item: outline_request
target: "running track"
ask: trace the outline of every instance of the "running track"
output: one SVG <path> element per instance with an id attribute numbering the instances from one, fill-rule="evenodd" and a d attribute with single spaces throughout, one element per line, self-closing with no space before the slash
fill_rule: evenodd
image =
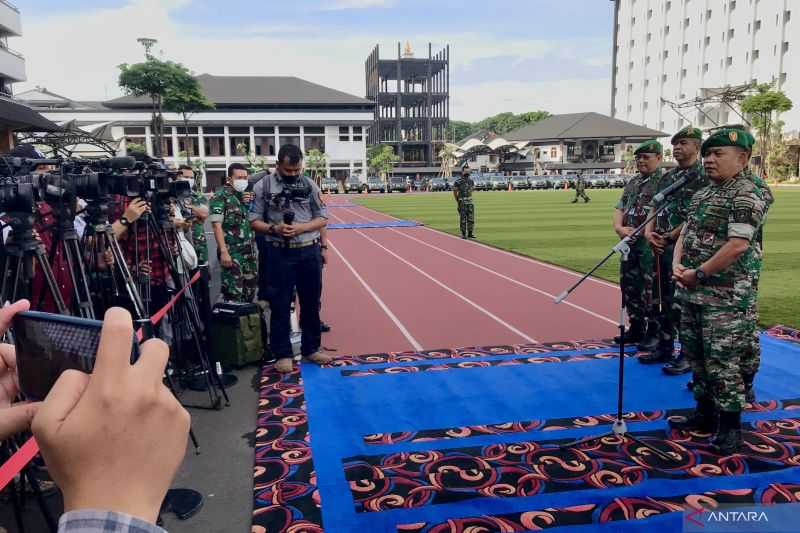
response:
<path id="1" fill-rule="evenodd" d="M 334 329 L 323 336 L 323 345 L 342 355 L 398 351 L 608 338 L 616 334 L 619 300 L 618 287 L 593 277 L 575 291 L 563 304 L 553 304 L 553 298 L 579 278 L 574 272 L 424 227 L 406 228 L 354 229 L 329 229 L 329 263 L 324 270 L 323 317 Z M 390 216 L 360 206 L 329 208 L 330 223 L 393 220 Z M 350 203 L 348 197 L 327 197 L 330 206 Z"/>

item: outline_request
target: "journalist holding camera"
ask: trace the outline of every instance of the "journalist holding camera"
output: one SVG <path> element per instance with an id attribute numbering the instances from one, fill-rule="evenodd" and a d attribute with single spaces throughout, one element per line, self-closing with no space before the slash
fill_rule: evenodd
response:
<path id="1" fill-rule="evenodd" d="M 249 215 L 252 228 L 265 237 L 264 255 L 259 258 L 260 268 L 264 270 L 266 287 L 261 288 L 270 305 L 270 349 L 277 360 L 276 369 L 285 374 L 293 370 L 290 319 L 290 307 L 296 289 L 300 305 L 301 355 L 319 365 L 332 361 L 332 356 L 320 350 L 321 340 L 319 311 L 322 282 L 322 251 L 319 231 L 327 225 L 327 210 L 321 200 L 320 189 L 311 179 L 303 175 L 303 153 L 296 145 L 282 145 L 278 153 L 276 173 L 266 176 L 255 185 Z"/>

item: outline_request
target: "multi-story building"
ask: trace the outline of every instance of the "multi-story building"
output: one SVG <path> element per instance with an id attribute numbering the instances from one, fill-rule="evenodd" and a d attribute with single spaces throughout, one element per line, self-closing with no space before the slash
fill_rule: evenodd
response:
<path id="1" fill-rule="evenodd" d="M 381 59 L 379 46 L 375 47 L 365 62 L 367 98 L 375 103 L 373 124 L 369 131 L 368 145 L 386 144 L 392 146 L 399 158 L 394 171 L 409 174 L 435 174 L 439 172 L 438 147 L 445 141 L 449 122 L 449 45 L 434 55 L 429 42 L 427 57 L 415 57 L 408 42 L 403 53 L 398 42 L 396 59 Z"/>
<path id="2" fill-rule="evenodd" d="M 165 131 L 161 152 L 169 164 L 176 165 L 186 161 L 186 156 L 202 159 L 206 165 L 206 187 L 212 189 L 222 183 L 226 167 L 232 163 L 262 158 L 269 164 L 274 163 L 280 145 L 295 144 L 305 151 L 316 148 L 327 155 L 326 174 L 340 180 L 355 174 L 366 178 L 366 136 L 373 117 L 374 102 L 294 77 L 261 77 L 217 76 L 203 74 L 197 77 L 204 93 L 215 105 L 215 109 L 189 115 L 187 129 L 181 115 L 164 111 Z M 144 146 L 149 154 L 154 154 L 154 136 L 151 130 L 151 104 L 148 98 L 126 96 L 103 102 L 76 101 L 53 93 L 41 87 L 19 94 L 18 98 L 38 110 L 46 117 L 58 123 L 74 121 L 74 125 L 89 130 L 106 129 L 119 143 L 119 154 L 126 154 L 131 144 Z"/>
<path id="3" fill-rule="evenodd" d="M 22 35 L 21 17 L 18 9 L 5 0 L 0 0 L 0 152 L 6 152 L 12 148 L 14 143 L 13 131 L 24 129 L 49 130 L 55 126 L 33 111 L 28 107 L 13 100 L 12 83 L 26 81 L 25 61 L 22 55 L 10 48 L 8 44 L 9 37 L 17 37 Z"/>
<path id="4" fill-rule="evenodd" d="M 613 0 L 615 13 L 611 116 L 672 133 L 688 122 L 703 128 L 743 121 L 735 110 L 724 103 L 707 103 L 681 108 L 684 119 L 663 101 L 685 102 L 714 95 L 722 89 L 754 83 L 771 83 L 794 101 L 794 109 L 781 116 L 787 132 L 800 130 L 800 21 L 800 4 L 795 0 Z"/>

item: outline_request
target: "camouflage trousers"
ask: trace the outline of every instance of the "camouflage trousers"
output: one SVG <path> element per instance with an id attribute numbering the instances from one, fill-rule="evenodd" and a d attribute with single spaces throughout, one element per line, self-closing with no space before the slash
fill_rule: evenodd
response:
<path id="1" fill-rule="evenodd" d="M 473 233 L 475 217 L 474 205 L 472 199 L 463 199 L 458 201 L 458 209 L 460 228 L 461 233 L 465 235 Z"/>
<path id="2" fill-rule="evenodd" d="M 248 303 L 253 301 L 255 296 L 258 284 L 258 278 L 257 274 L 258 268 L 257 257 L 253 254 L 244 254 L 235 252 L 231 252 L 231 257 L 234 264 L 229 268 L 221 268 L 221 295 L 223 300 L 233 302 Z"/>
<path id="3" fill-rule="evenodd" d="M 631 323 L 638 322 L 644 323 L 650 313 L 652 304 L 652 294 L 654 266 L 654 257 L 652 252 L 640 237 L 630 248 L 628 260 L 621 262 L 620 274 L 624 295 L 626 311 Z"/>
<path id="4" fill-rule="evenodd" d="M 753 297 L 745 312 L 747 319 L 747 323 L 751 329 L 749 336 L 747 349 L 741 361 L 741 369 L 743 376 L 749 375 L 752 376 L 756 374 L 759 368 L 761 355 L 759 333 L 757 324 L 758 320 L 757 287 L 758 289 L 758 275 L 753 282 L 753 288 L 756 293 Z"/>
<path id="5" fill-rule="evenodd" d="M 583 198 L 584 202 L 588 202 L 589 198 L 584 189 L 576 189 L 576 192 L 574 201 L 577 202 L 578 199 Z"/>
<path id="6" fill-rule="evenodd" d="M 672 277 L 672 262 L 674 246 L 666 246 L 662 255 L 653 257 L 657 269 L 654 274 L 653 303 L 652 315 L 659 326 L 658 338 L 661 345 L 673 344 L 680 321 L 681 309 L 681 302 L 676 299 L 675 295 L 676 285 Z"/>
<path id="7" fill-rule="evenodd" d="M 744 385 L 742 376 L 743 364 L 751 357 L 754 326 L 746 310 L 737 310 L 730 307 L 723 307 L 685 303 L 682 309 L 680 321 L 680 337 L 684 352 L 692 368 L 694 385 L 693 390 L 696 399 L 709 398 L 713 400 L 720 411 L 740 412 L 745 404 Z"/>

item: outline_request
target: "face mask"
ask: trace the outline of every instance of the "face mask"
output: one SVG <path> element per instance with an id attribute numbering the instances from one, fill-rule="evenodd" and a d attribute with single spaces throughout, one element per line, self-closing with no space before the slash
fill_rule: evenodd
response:
<path id="1" fill-rule="evenodd" d="M 233 180 L 233 188 L 238 192 L 243 192 L 247 189 L 248 185 L 248 180 L 246 179 L 236 179 L 238 180 Z"/>

